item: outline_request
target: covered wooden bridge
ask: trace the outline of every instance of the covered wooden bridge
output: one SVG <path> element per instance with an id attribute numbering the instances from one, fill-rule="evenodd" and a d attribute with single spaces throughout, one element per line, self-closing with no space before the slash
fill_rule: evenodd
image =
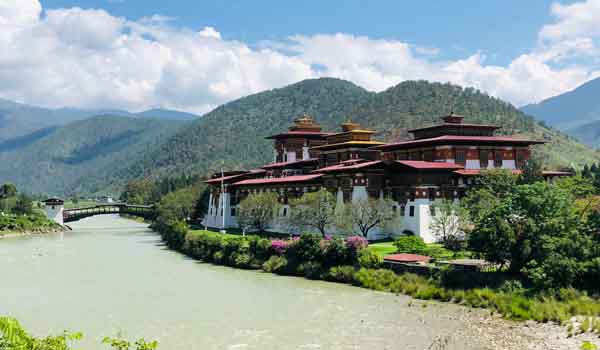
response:
<path id="1" fill-rule="evenodd" d="M 97 215 L 116 214 L 124 214 L 149 219 L 153 219 L 155 214 L 155 208 L 153 205 L 149 206 L 143 205 L 131 205 L 124 203 L 115 203 L 113 204 L 101 204 L 91 207 L 67 209 L 63 210 L 63 221 L 66 223 L 81 220 L 81 219 Z"/>

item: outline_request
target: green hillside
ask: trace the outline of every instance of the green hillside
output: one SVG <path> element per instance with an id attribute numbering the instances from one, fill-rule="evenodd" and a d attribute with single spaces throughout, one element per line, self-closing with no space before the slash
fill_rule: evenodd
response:
<path id="1" fill-rule="evenodd" d="M 172 121 L 149 118 L 117 116 L 104 116 L 71 123 L 65 126 L 40 129 L 31 135 L 0 141 L 0 182 L 12 181 L 32 192 L 58 194 L 118 193 L 124 184 L 135 178 L 157 178 L 180 175 L 204 175 L 217 170 L 222 166 L 229 169 L 251 168 L 273 161 L 272 141 L 264 140 L 266 136 L 286 130 L 297 116 L 307 113 L 314 117 L 326 131 L 337 131 L 341 122 L 351 119 L 379 131 L 378 138 L 387 141 L 394 141 L 408 137 L 407 129 L 436 123 L 453 108 L 456 113 L 464 114 L 469 122 L 490 123 L 502 125 L 501 133 L 547 140 L 546 145 L 535 148 L 548 167 L 569 166 L 600 160 L 598 153 L 555 130 L 543 126 L 511 105 L 473 89 L 464 89 L 454 85 L 413 81 L 404 82 L 383 92 L 373 93 L 346 81 L 328 78 L 303 81 L 280 89 L 267 91 L 242 98 L 219 107 L 202 117 L 187 121 Z"/>
<path id="2" fill-rule="evenodd" d="M 467 115 L 467 121 L 502 125 L 504 134 L 516 134 L 546 140 L 549 144 L 536 148 L 548 167 L 566 166 L 599 160 L 598 153 L 578 143 L 573 139 L 557 131 L 542 126 L 533 119 L 507 103 L 472 89 L 464 89 L 455 85 L 412 81 L 405 82 L 380 93 L 372 93 L 346 81 L 328 78 L 302 81 L 284 88 L 268 91 L 246 97 L 217 108 L 172 137 L 154 152 L 148 153 L 131 167 L 120 172 L 119 178 L 144 177 L 158 177 L 177 174 L 206 173 L 216 170 L 223 165 L 227 168 L 248 168 L 269 162 L 273 159 L 272 143 L 264 137 L 287 129 L 295 117 L 306 112 L 314 117 L 327 130 L 337 130 L 339 123 L 349 118 L 362 123 L 366 127 L 380 131 L 379 138 L 388 141 L 397 140 L 407 136 L 406 129 L 437 123 L 439 117 L 450 112 L 452 105 L 455 112 Z"/>
<path id="3" fill-rule="evenodd" d="M 180 121 L 163 121 L 149 118 L 139 119 L 117 116 L 100 116 L 76 122 L 50 130 L 48 134 L 23 147 L 8 147 L 5 142 L 4 148 L 0 146 L 0 183 L 11 181 L 29 192 L 55 194 L 110 192 L 107 183 L 113 182 L 112 176 L 115 172 L 128 167 L 142 154 L 149 152 L 175 133 L 184 123 Z"/>

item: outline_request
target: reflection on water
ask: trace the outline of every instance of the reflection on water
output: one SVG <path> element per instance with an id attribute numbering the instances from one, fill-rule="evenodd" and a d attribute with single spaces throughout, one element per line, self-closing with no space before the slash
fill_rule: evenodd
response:
<path id="1" fill-rule="evenodd" d="M 85 332 L 86 338 L 82 347 L 89 350 L 99 349 L 99 341 L 103 336 L 122 331 L 128 338 L 143 337 L 160 341 L 160 350 L 261 349 L 427 349 L 435 339 L 449 337 L 455 349 L 475 349 L 479 347 L 463 339 L 453 339 L 452 335 L 458 327 L 465 326 L 458 320 L 465 309 L 450 305 L 431 304 L 426 308 L 408 306 L 409 298 L 337 284 L 306 280 L 202 264 L 164 248 L 158 237 L 143 224 L 112 216 L 99 216 L 72 223 L 73 231 L 61 234 L 15 238 L 0 240 L 0 314 L 16 316 L 29 329 L 41 335 L 66 329 Z"/>

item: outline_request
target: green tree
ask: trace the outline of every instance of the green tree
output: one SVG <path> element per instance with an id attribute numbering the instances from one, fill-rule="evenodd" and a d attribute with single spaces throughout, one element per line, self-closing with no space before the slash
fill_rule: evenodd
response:
<path id="1" fill-rule="evenodd" d="M 376 227 L 383 229 L 386 225 L 391 223 L 395 220 L 399 220 L 392 209 L 393 203 L 388 199 L 361 199 L 346 205 L 337 219 L 338 225 L 342 230 L 350 230 L 354 232 L 358 231 L 362 236 L 366 238 L 371 230 Z"/>
<path id="2" fill-rule="evenodd" d="M 336 220 L 335 209 L 336 201 L 333 195 L 324 188 L 318 191 L 310 193 L 306 193 L 301 197 L 292 201 L 290 205 L 290 221 L 294 226 L 301 227 L 310 227 L 319 231 L 325 237 L 327 227 L 334 224 Z"/>
<path id="3" fill-rule="evenodd" d="M 162 198 L 156 207 L 156 221 L 158 225 L 167 225 L 173 222 L 179 221 L 186 222 L 191 218 L 194 211 L 196 202 L 198 197 L 198 188 L 194 187 L 190 188 L 185 188 L 169 193 Z"/>
<path id="4" fill-rule="evenodd" d="M 542 165 L 541 161 L 536 158 L 532 158 L 526 162 L 523 168 L 523 171 L 518 181 L 523 184 L 529 184 L 540 181 L 544 180 L 542 169 Z"/>
<path id="5" fill-rule="evenodd" d="M 578 217 L 573 207 L 573 197 L 564 190 L 545 182 L 539 182 L 532 184 L 516 186 L 513 192 L 503 198 L 474 223 L 474 228 L 469 237 L 469 244 L 472 249 L 483 254 L 487 260 L 502 264 L 508 263 L 511 271 L 515 273 L 522 272 L 525 267 L 529 267 L 529 273 L 535 273 L 541 277 L 540 270 L 535 270 L 547 259 L 555 259 L 557 254 L 562 249 L 573 254 L 573 249 L 566 249 L 570 242 L 577 242 L 579 224 Z M 569 284 L 573 282 L 573 274 L 563 282 Z"/>
<path id="6" fill-rule="evenodd" d="M 31 215 L 33 212 L 33 202 L 31 198 L 23 194 L 20 194 L 17 199 L 14 207 L 13 210 L 15 214 L 24 215 Z"/>
<path id="7" fill-rule="evenodd" d="M 6 183 L 1 185 L 0 186 L 0 199 L 5 199 L 9 198 L 14 197 L 16 196 L 18 192 L 16 187 L 14 184 L 10 183 Z"/>
<path id="8" fill-rule="evenodd" d="M 565 190 L 570 193 L 576 198 L 585 198 L 594 194 L 595 190 L 593 182 L 593 179 L 584 177 L 580 174 L 577 175 L 565 177 L 556 181 L 556 186 Z"/>
<path id="9" fill-rule="evenodd" d="M 277 193 L 271 192 L 260 192 L 262 193 L 251 194 L 243 200 L 241 202 L 238 207 L 237 221 L 241 228 L 245 230 L 251 230 L 259 232 L 264 232 L 272 222 L 275 214 L 279 210 L 280 206 Z"/>

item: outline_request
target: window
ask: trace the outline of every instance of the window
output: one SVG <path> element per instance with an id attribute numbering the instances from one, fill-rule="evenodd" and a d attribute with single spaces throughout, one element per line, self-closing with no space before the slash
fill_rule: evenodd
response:
<path id="1" fill-rule="evenodd" d="M 284 207 L 282 211 L 282 216 L 285 217 L 287 216 L 287 207 Z"/>
<path id="2" fill-rule="evenodd" d="M 410 206 L 409 209 L 409 215 L 410 217 L 414 217 L 415 212 L 415 208 L 414 206 Z"/>
<path id="3" fill-rule="evenodd" d="M 481 150 L 479 151 L 480 161 L 480 168 L 487 168 L 489 163 L 489 152 L 486 150 Z"/>
<path id="4" fill-rule="evenodd" d="M 498 168 L 502 167 L 502 159 L 503 159 L 502 155 L 502 151 L 495 151 L 494 164 L 494 166 Z"/>
<path id="5" fill-rule="evenodd" d="M 233 207 L 231 209 L 231 216 L 234 217 L 236 216 L 236 209 L 237 208 Z"/>
<path id="6" fill-rule="evenodd" d="M 455 163 L 462 164 L 466 163 L 465 162 L 466 157 L 465 152 L 464 150 L 456 150 L 455 153 Z"/>

